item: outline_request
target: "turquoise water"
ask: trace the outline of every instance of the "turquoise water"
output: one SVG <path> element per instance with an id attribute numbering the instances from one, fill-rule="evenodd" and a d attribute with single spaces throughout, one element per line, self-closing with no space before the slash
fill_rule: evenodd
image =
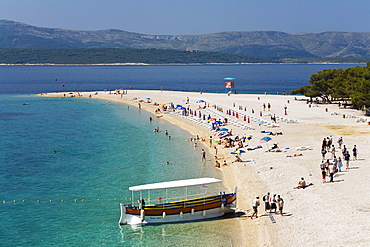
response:
<path id="1" fill-rule="evenodd" d="M 119 214 L 119 202 L 127 203 L 131 195 L 127 187 L 147 183 L 208 176 L 217 177 L 210 161 L 203 165 L 200 160 L 200 147 L 194 149 L 192 143 L 185 140 L 189 137 L 189 133 L 169 124 L 162 119 L 154 118 L 153 122 L 148 121 L 150 114 L 144 111 L 139 112 L 136 107 L 115 103 L 107 105 L 105 101 L 77 98 L 59 99 L 20 95 L 0 95 L 0 163 L 0 200 L 7 202 L 0 205 L 0 246 L 229 246 L 232 237 L 220 231 L 220 224 L 232 224 L 229 219 L 225 219 L 191 223 L 150 226 L 134 229 L 129 226 L 118 226 Z M 166 128 L 172 137 L 170 141 L 164 134 Z M 151 132 L 155 127 L 160 127 L 160 133 Z M 171 164 L 165 165 L 168 160 Z"/>
<path id="2" fill-rule="evenodd" d="M 129 226 L 118 226 L 120 201 L 126 203 L 131 196 L 128 187 L 147 183 L 207 176 L 217 177 L 210 161 L 203 165 L 200 161 L 200 148 L 194 149 L 192 143 L 184 141 L 190 137 L 188 133 L 157 118 L 149 123 L 149 113 L 142 111 L 139 115 L 138 108 L 116 103 L 108 105 L 104 101 L 74 98 L 62 99 L 37 97 L 29 94 L 54 91 L 89 91 L 120 88 L 152 89 L 213 92 L 224 92 L 224 77 L 236 77 L 236 90 L 240 92 L 257 93 L 287 92 L 307 84 L 310 75 L 324 69 L 347 68 L 357 65 L 206 65 L 152 66 L 0 66 L 0 201 L 7 201 L 0 204 L 0 246 L 230 246 L 235 236 L 229 229 L 235 229 L 236 219 L 228 218 L 191 223 L 150 226 L 134 229 Z M 163 133 L 167 128 L 172 138 L 168 140 Z M 156 134 L 151 131 L 159 125 L 160 133 Z M 172 165 L 165 165 L 168 160 Z"/>

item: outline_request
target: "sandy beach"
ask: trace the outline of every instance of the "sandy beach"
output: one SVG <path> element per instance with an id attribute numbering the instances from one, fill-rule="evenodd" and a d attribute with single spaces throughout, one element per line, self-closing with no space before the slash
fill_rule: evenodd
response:
<path id="1" fill-rule="evenodd" d="M 207 106 L 201 112 L 216 118 L 227 117 L 235 121 L 227 125 L 233 136 L 252 136 L 251 140 L 244 143 L 245 152 L 240 155 L 242 160 L 251 162 L 234 162 L 235 155 L 229 153 L 236 148 L 224 148 L 213 141 L 218 137 L 209 129 L 199 123 L 174 114 L 159 112 L 158 116 L 190 132 L 192 136 L 200 135 L 208 142 L 211 135 L 214 139 L 207 151 L 207 162 L 213 162 L 214 146 L 218 148 L 218 157 L 221 165 L 225 159 L 228 166 L 222 166 L 220 170 L 223 174 L 224 186 L 230 188 L 238 185 L 238 203 L 237 208 L 246 214 L 235 218 L 239 225 L 238 229 L 228 229 L 235 232 L 234 246 L 370 246 L 370 234 L 370 189 L 367 184 L 370 179 L 370 152 L 365 150 L 370 144 L 370 118 L 364 116 L 364 112 L 346 108 L 341 108 L 336 104 L 307 104 L 305 97 L 299 96 L 236 94 L 229 95 L 192 92 L 129 90 L 127 94 L 119 95 L 107 92 L 79 92 L 80 96 L 106 100 L 111 103 L 120 102 L 142 108 L 153 113 L 162 104 L 179 104 L 194 110 Z M 333 182 L 322 182 L 320 166 L 322 160 L 321 147 L 323 139 L 332 136 L 336 157 L 343 157 L 336 141 L 343 136 L 343 143 L 351 153 L 350 170 L 342 166 L 342 171 L 335 174 Z M 267 192 L 280 195 L 284 200 L 283 215 L 265 213 L 262 198 Z M 251 218 L 253 198 L 260 196 L 260 205 L 257 219 Z M 298 183 L 302 176 L 306 182 L 315 184 L 304 189 L 293 189 Z M 65 93 L 49 93 L 42 96 L 58 97 L 76 95 Z M 278 144 L 280 152 L 267 152 L 274 143 Z M 355 144 L 358 150 L 357 160 L 353 160 L 352 150 Z M 238 112 L 238 117 L 225 114 L 227 110 Z M 267 136 L 272 140 L 262 144 L 261 139 Z M 328 153 L 324 158 L 332 160 L 332 154 Z M 273 115 L 277 118 L 276 124 L 270 120 Z M 206 102 L 196 103 L 199 99 Z M 266 123 L 257 124 L 258 120 Z M 265 132 L 272 132 L 275 136 Z M 259 145 L 263 147 L 253 149 Z M 189 98 L 189 104 L 185 103 Z"/>

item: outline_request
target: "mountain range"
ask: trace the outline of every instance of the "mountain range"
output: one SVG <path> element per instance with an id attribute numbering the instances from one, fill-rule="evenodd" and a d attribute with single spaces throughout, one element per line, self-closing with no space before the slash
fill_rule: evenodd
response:
<path id="1" fill-rule="evenodd" d="M 38 27 L 8 20 L 0 20 L 0 48 L 32 48 L 55 49 L 102 48 L 110 48 L 169 49 L 226 53 L 258 57 L 281 58 L 309 58 L 313 57 L 334 58 L 353 58 L 370 57 L 370 32 L 337 32 L 333 31 L 320 33 L 304 33 L 292 34 L 275 31 L 250 31 L 224 32 L 196 35 L 152 35 L 129 32 L 115 29 L 88 31 L 83 31 Z"/>

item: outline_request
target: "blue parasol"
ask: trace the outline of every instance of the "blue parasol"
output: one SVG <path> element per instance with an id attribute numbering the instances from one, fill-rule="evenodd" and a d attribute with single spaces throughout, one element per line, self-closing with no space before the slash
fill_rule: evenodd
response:
<path id="1" fill-rule="evenodd" d="M 265 143 L 271 140 L 271 138 L 267 136 L 268 137 L 263 137 L 260 141 L 260 143 Z"/>

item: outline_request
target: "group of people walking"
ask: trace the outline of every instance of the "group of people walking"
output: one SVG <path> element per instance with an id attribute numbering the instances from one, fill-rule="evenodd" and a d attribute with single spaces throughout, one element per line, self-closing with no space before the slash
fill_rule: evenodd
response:
<path id="1" fill-rule="evenodd" d="M 321 153 L 322 157 L 322 161 L 320 165 L 323 183 L 326 183 L 326 177 L 329 177 L 329 182 L 334 182 L 334 177 L 335 173 L 343 171 L 342 170 L 344 160 L 346 172 L 349 168 L 351 156 L 349 151 L 343 143 L 343 138 L 341 137 L 337 140 L 338 148 L 342 154 L 337 158 L 337 151 L 333 143 L 333 139 L 331 134 L 330 136 L 323 139 Z M 353 146 L 352 152 L 353 156 L 352 160 L 357 160 L 357 156 L 358 152 L 356 145 Z M 327 159 L 327 153 L 331 154 L 331 158 Z"/>
<path id="2" fill-rule="evenodd" d="M 266 195 L 264 195 L 262 199 L 264 203 L 265 213 L 273 213 L 271 212 L 277 213 L 277 212 L 281 215 L 283 215 L 284 200 L 281 196 L 276 194 L 270 195 L 269 191 Z M 253 211 L 252 216 L 251 214 L 251 219 L 253 219 L 253 217 L 258 218 L 258 207 L 259 207 L 261 203 L 258 195 L 253 201 L 252 205 Z"/>

